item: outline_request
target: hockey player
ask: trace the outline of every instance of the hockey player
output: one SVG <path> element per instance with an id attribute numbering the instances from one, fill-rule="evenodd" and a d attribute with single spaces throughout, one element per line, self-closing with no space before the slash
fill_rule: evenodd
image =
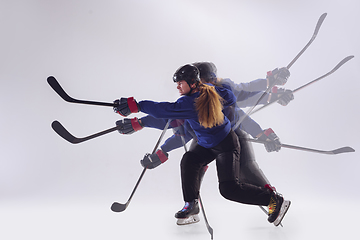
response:
<path id="1" fill-rule="evenodd" d="M 202 82 L 208 82 L 229 88 L 237 95 L 237 104 L 245 107 L 252 106 L 257 102 L 259 97 L 268 86 L 269 84 L 273 84 L 274 79 L 269 78 L 274 74 L 268 73 L 267 79 L 260 79 L 247 83 L 236 84 L 229 79 L 218 79 L 216 76 L 216 68 L 214 64 L 209 62 L 198 62 L 193 64 L 200 70 L 200 77 Z M 251 181 L 250 183 L 260 186 L 264 186 L 265 178 L 258 167 L 254 159 L 252 151 L 251 143 L 246 141 L 246 132 L 256 138 L 260 137 L 264 130 L 253 120 L 249 117 L 246 117 L 238 129 L 233 129 L 239 136 L 239 141 L 248 146 L 249 151 L 240 151 L 245 156 L 241 158 L 241 165 L 248 166 L 239 168 L 244 172 L 240 175 L 245 177 L 245 173 L 255 173 L 253 174 L 246 174 L 248 176 L 241 181 L 253 179 L 255 175 L 261 175 L 262 181 Z M 184 121 L 175 120 L 170 123 L 170 127 L 179 127 L 183 131 L 176 130 L 174 135 L 167 140 L 155 154 L 145 156 L 142 162 L 150 163 L 145 167 L 153 168 L 162 162 L 157 162 L 153 163 L 146 159 L 150 157 L 155 159 L 159 155 L 163 156 L 167 158 L 170 151 L 180 147 L 194 137 L 194 135 L 188 126 L 185 131 L 183 126 Z M 158 119 L 149 115 L 139 119 L 135 118 L 131 119 L 124 119 L 116 122 L 123 127 L 118 131 L 122 134 L 131 134 L 142 129 L 144 127 L 163 129 L 167 121 L 163 119 Z M 234 114 L 228 111 L 227 116 L 231 121 L 232 127 L 234 127 L 239 119 L 245 114 L 241 109 L 236 108 Z M 293 98 L 291 90 L 282 90 L 283 96 L 277 101 L 283 106 L 287 105 Z M 283 68 L 283 77 L 275 84 L 284 85 L 289 76 L 289 72 Z M 264 145 L 268 152 L 279 151 L 278 147 L 271 142 Z M 255 92 L 257 98 L 251 97 L 251 100 L 242 97 L 244 91 Z M 264 104 L 274 100 L 271 99 L 275 96 L 271 93 L 266 95 L 264 99 L 260 104 Z M 275 95 L 276 99 L 279 97 Z"/>
<path id="2" fill-rule="evenodd" d="M 224 79 L 218 79 L 216 76 L 216 68 L 214 64 L 209 62 L 199 62 L 193 64 L 199 69 L 202 82 L 206 82 L 231 89 L 237 98 L 237 107 L 243 107 L 254 106 L 260 97 L 269 85 L 273 85 L 275 80 L 274 76 L 277 71 L 277 74 L 282 73 L 283 77 L 278 77 L 276 85 L 284 85 L 289 77 L 289 73 L 287 69 L 283 68 L 279 70 L 277 69 L 268 73 L 267 79 L 258 79 L 248 83 L 242 83 L 236 84 L 228 78 Z M 131 119 L 125 119 L 117 121 L 116 125 L 122 125 L 122 128 L 118 131 L 122 134 L 131 134 L 142 129 L 144 127 L 163 129 L 167 121 L 163 119 L 157 119 L 150 116 L 146 116 L 140 119 L 135 118 Z M 294 98 L 291 90 L 279 89 L 274 85 L 272 92 L 261 99 L 261 101 L 257 104 L 264 104 L 277 100 L 279 104 L 286 106 Z M 255 139 L 259 137 L 263 131 L 258 124 L 248 117 L 242 120 L 243 121 L 239 128 L 252 135 Z M 237 108 L 236 109 L 232 108 L 233 112 L 225 113 L 232 123 L 232 127 L 234 127 L 239 119 L 245 114 L 241 109 Z M 276 150 L 270 143 L 265 145 L 266 149 L 270 152 Z M 193 134 L 185 136 L 186 142 L 194 136 Z M 167 152 L 181 146 L 177 143 L 176 147 L 168 149 L 164 152 Z M 180 125 L 173 120 L 171 127 Z M 279 99 L 279 94 L 281 94 L 281 98 Z"/>
<path id="3" fill-rule="evenodd" d="M 125 116 L 132 112 L 137 112 L 139 109 L 158 118 L 184 118 L 188 122 L 195 133 L 198 141 L 182 158 L 181 170 L 182 182 L 185 204 L 184 208 L 175 214 L 177 218 L 185 218 L 193 214 L 197 214 L 199 210 L 197 198 L 199 189 L 199 173 L 201 169 L 215 158 L 217 165 L 220 192 L 225 198 L 242 203 L 267 206 L 271 203 L 275 208 L 269 215 L 268 222 L 281 221 L 278 217 L 281 209 L 286 205 L 282 196 L 272 189 L 268 189 L 264 187 L 259 187 L 245 183 L 239 183 L 239 178 L 238 174 L 240 151 L 238 140 L 236 135 L 230 128 L 230 121 L 225 117 L 223 117 L 223 124 L 219 119 L 220 110 L 214 111 L 209 111 L 209 106 L 201 106 L 203 97 L 212 99 L 216 99 L 216 105 L 220 102 L 214 94 L 204 84 L 200 84 L 199 74 L 197 68 L 192 65 L 185 65 L 174 74 L 174 81 L 178 83 L 178 87 L 180 94 L 184 96 L 174 103 L 156 103 L 148 101 L 142 101 L 138 104 L 131 98 L 117 100 L 115 110 Z M 216 87 L 217 92 L 225 99 L 225 109 L 232 105 L 230 103 L 235 101 L 233 94 Z M 276 134 L 272 133 L 265 138 L 272 138 Z M 193 102 L 197 103 L 197 109 L 194 109 Z"/>
<path id="4" fill-rule="evenodd" d="M 237 97 L 237 106 L 247 107 L 252 106 L 255 104 L 265 104 L 276 100 L 281 105 L 286 106 L 294 97 L 291 90 L 281 89 L 280 90 L 275 86 L 270 94 L 266 94 L 259 102 L 259 98 L 263 95 L 263 91 L 270 86 L 279 85 L 284 85 L 290 75 L 289 71 L 285 68 L 277 69 L 268 73 L 266 79 L 260 79 L 247 83 L 236 84 L 229 79 L 221 79 L 217 78 L 217 72 L 216 67 L 213 63 L 207 62 L 199 62 L 193 64 L 199 69 L 200 73 L 201 81 L 211 83 L 225 87 L 230 87 L 233 92 Z M 259 125 L 249 117 L 245 117 L 239 127 L 234 130 L 238 135 L 241 148 L 240 167 L 240 182 L 244 182 L 258 186 L 264 186 L 271 189 L 276 190 L 270 183 L 263 173 L 256 162 L 252 147 L 251 142 L 246 141 L 247 134 L 251 135 L 255 138 L 261 139 L 264 133 L 273 131 L 269 129 L 262 131 Z M 274 141 L 269 141 L 265 146 L 267 152 L 278 151 L 279 149 L 276 144 L 281 142 L 276 140 L 277 136 L 275 135 Z M 245 114 L 242 110 L 237 108 L 233 119 L 232 120 L 232 126 L 236 127 L 236 123 Z M 242 98 L 243 91 L 261 91 L 253 97 L 249 98 Z M 291 201 L 285 201 L 284 207 L 289 207 Z M 269 206 L 269 213 L 273 212 L 273 206 Z M 276 226 L 280 224 L 281 220 L 274 223 Z M 283 213 L 284 215 L 288 209 L 284 209 Z"/>

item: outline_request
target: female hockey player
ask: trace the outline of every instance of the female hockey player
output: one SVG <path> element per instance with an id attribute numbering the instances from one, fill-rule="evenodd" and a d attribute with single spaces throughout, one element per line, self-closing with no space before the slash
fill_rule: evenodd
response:
<path id="1" fill-rule="evenodd" d="M 230 121 L 234 131 L 238 134 L 241 147 L 240 169 L 242 173 L 240 175 L 241 182 L 247 182 L 259 186 L 263 186 L 268 182 L 256 163 L 251 144 L 250 142 L 246 141 L 247 133 L 255 138 L 259 138 L 264 131 L 272 131 L 270 130 L 262 130 L 260 126 L 253 120 L 249 117 L 245 118 L 238 128 L 234 129 L 237 122 L 245 113 L 240 109 L 236 107 L 234 117 L 232 112 L 226 114 Z M 255 95 L 262 95 L 264 90 L 271 84 L 273 84 L 274 79 L 270 79 L 273 74 L 268 73 L 267 79 L 260 79 L 247 83 L 236 84 L 229 79 L 218 79 L 215 65 L 210 62 L 198 62 L 193 64 L 199 69 L 201 82 L 206 82 L 229 88 L 237 95 L 237 105 L 244 107 L 253 106 L 258 100 L 260 96 L 251 97 L 251 100 L 241 97 L 243 92 L 255 92 Z M 157 152 L 151 155 L 147 154 L 141 162 L 143 166 L 151 169 L 156 167 L 161 164 L 161 161 L 150 161 L 149 158 L 153 159 L 157 159 L 162 156 L 167 158 L 169 152 L 182 146 L 193 138 L 196 138 L 191 129 L 183 120 L 173 120 L 170 125 L 174 130 L 174 135 L 169 138 L 165 142 Z M 142 129 L 144 127 L 163 129 L 166 124 L 167 120 L 163 119 L 158 119 L 149 115 L 139 119 L 135 118 L 131 119 L 123 119 L 115 122 L 122 127 L 118 130 L 122 134 L 131 134 Z M 283 106 L 287 105 L 293 98 L 292 92 L 288 90 L 279 89 L 282 94 L 280 100 L 276 94 L 275 98 Z M 273 142 L 268 142 L 264 145 L 268 152 L 276 151 L 280 148 Z M 284 85 L 289 75 L 288 69 L 283 69 L 283 77 L 275 84 Z M 267 103 L 274 100 L 273 92 L 265 95 L 264 100 L 260 101 L 259 104 Z M 185 124 L 186 131 L 183 124 Z"/>
<path id="2" fill-rule="evenodd" d="M 179 91 L 183 97 L 179 99 L 174 103 L 166 103 L 168 102 L 157 103 L 149 101 L 141 101 L 138 103 L 132 98 L 122 98 L 113 102 L 117 105 L 113 108 L 122 115 L 127 117 L 130 113 L 141 111 L 150 114 L 157 118 L 168 118 L 185 119 L 194 131 L 197 138 L 197 142 L 183 157 L 181 163 L 181 173 L 183 190 L 185 205 L 183 209 L 176 213 L 176 218 L 185 218 L 193 214 L 197 214 L 199 211 L 197 198 L 199 190 L 199 173 L 202 168 L 216 158 L 220 193 L 227 199 L 242 203 L 265 206 L 271 205 L 275 208 L 269 215 L 268 222 L 281 221 L 278 217 L 281 209 L 283 210 L 284 200 L 282 196 L 272 189 L 268 189 L 264 187 L 259 187 L 245 183 L 239 183 L 238 168 L 239 168 L 240 148 L 237 136 L 231 129 L 229 120 L 223 115 L 222 110 L 221 99 L 224 99 L 224 110 L 233 105 L 235 101 L 235 97 L 232 92 L 223 88 L 213 87 L 204 84 L 200 84 L 199 71 L 194 65 L 185 65 L 177 70 L 174 76 L 174 81 L 177 82 Z M 275 134 L 272 133 L 268 135 L 264 134 L 265 139 L 271 138 Z"/>

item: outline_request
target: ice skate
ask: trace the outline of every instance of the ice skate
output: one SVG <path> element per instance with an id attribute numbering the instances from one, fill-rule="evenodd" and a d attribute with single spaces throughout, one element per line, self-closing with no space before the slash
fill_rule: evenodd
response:
<path id="1" fill-rule="evenodd" d="M 196 199 L 190 202 L 185 202 L 185 204 L 182 210 L 178 211 L 175 215 L 175 219 L 176 217 L 178 219 L 177 224 L 179 225 L 183 225 L 195 223 L 200 221 L 198 214 L 200 212 L 198 204 L 198 199 Z"/>
<path id="2" fill-rule="evenodd" d="M 286 200 L 285 199 L 282 205 L 281 206 L 280 211 L 278 215 L 278 216 L 274 222 L 275 227 L 280 225 L 282 220 L 287 212 L 290 206 L 291 202 L 292 201 Z"/>
<path id="3" fill-rule="evenodd" d="M 269 207 L 268 205 L 269 211 L 268 210 L 269 215 L 268 220 L 270 223 L 274 223 L 275 226 L 278 226 L 281 222 L 285 215 L 289 207 L 291 202 L 287 200 L 284 200 L 283 196 L 275 191 L 274 190 L 273 195 L 270 200 Z"/>
<path id="4" fill-rule="evenodd" d="M 200 221 L 200 219 L 198 215 L 199 214 L 194 214 L 196 215 L 191 215 L 187 218 L 179 218 L 176 223 L 178 225 L 186 225 L 196 223 Z"/>

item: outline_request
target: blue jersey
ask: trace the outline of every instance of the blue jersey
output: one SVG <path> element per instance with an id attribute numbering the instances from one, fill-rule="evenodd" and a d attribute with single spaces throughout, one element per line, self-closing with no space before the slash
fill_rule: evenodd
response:
<path id="1" fill-rule="evenodd" d="M 225 115 L 230 121 L 232 127 L 245 115 L 244 111 L 239 108 L 239 106 L 244 107 L 251 106 L 256 103 L 267 87 L 267 79 L 259 79 L 246 83 L 237 84 L 228 78 L 226 79 L 222 79 L 217 82 L 227 89 L 232 91 L 237 99 L 236 98 L 237 104 L 235 105 L 227 106 L 223 111 Z M 168 128 L 173 128 L 174 134 L 166 140 L 164 144 L 161 147 L 163 151 L 168 152 L 183 146 L 187 142 L 196 137 L 188 122 L 183 120 L 179 125 L 179 120 L 173 120 Z M 251 118 L 247 116 L 238 127 L 254 137 L 263 131 L 261 127 Z M 168 119 L 159 119 L 149 115 L 141 118 L 142 124 L 146 127 L 161 129 L 164 129 Z M 265 101 L 261 101 L 261 103 L 265 103 Z"/>
<path id="2" fill-rule="evenodd" d="M 186 119 L 186 120 L 195 133 L 198 141 L 198 144 L 206 148 L 210 148 L 215 146 L 219 144 L 229 133 L 231 129 L 231 124 L 228 118 L 224 114 L 224 120 L 222 124 L 211 128 L 205 128 L 200 125 L 198 118 L 198 114 L 195 108 L 195 100 L 199 95 L 199 91 L 189 96 L 183 96 L 175 102 L 156 102 L 145 100 L 138 103 L 140 107 L 140 111 L 151 115 L 156 118 L 177 119 Z M 228 107 L 233 106 L 236 102 L 236 98 L 234 94 L 228 89 L 219 87 L 215 87 L 216 90 L 223 99 L 225 100 L 223 104 L 225 110 Z"/>
<path id="3" fill-rule="evenodd" d="M 246 114 L 239 106 L 239 102 L 247 101 L 248 103 L 251 102 L 246 100 L 248 99 L 252 99 L 251 101 L 255 99 L 254 96 L 258 96 L 259 92 L 254 92 L 244 91 L 239 88 L 236 90 L 225 82 L 222 82 L 222 86 L 225 88 L 229 89 L 234 92 L 236 96 L 241 97 L 240 101 L 238 97 L 237 99 L 237 104 L 234 106 L 225 110 L 225 114 L 229 119 L 233 128 L 236 127 L 238 121 L 240 121 Z M 244 118 L 239 126 L 239 128 L 250 134 L 250 135 L 254 137 L 256 136 L 263 131 L 259 125 L 259 124 L 254 121 L 250 116 L 248 116 Z M 255 104 L 257 100 L 253 103 Z"/>
<path id="4" fill-rule="evenodd" d="M 169 137 L 161 147 L 161 149 L 165 152 L 169 152 L 175 149 L 183 147 L 186 143 L 192 139 L 196 139 L 197 138 L 195 133 L 192 129 L 189 124 L 186 120 L 176 119 L 177 120 L 172 120 L 170 123 L 169 128 L 173 129 L 174 133 L 171 137 Z M 163 130 L 165 127 L 168 120 L 169 119 L 161 119 L 155 118 L 151 115 L 147 115 L 147 116 L 141 118 L 141 121 L 144 127 L 156 128 L 157 129 Z"/>
<path id="5" fill-rule="evenodd" d="M 238 83 L 240 84 L 234 83 L 231 79 L 227 78 L 223 78 L 225 79 L 219 79 L 217 82 L 222 85 L 224 84 L 229 86 L 236 97 L 237 99 L 237 105 L 241 108 L 252 106 L 254 106 L 263 94 L 264 92 L 267 88 L 267 80 L 265 79 L 258 79 L 250 82 L 244 83 Z M 270 94 L 265 94 L 265 95 L 260 101 L 258 104 L 264 104 L 268 103 L 269 95 Z"/>

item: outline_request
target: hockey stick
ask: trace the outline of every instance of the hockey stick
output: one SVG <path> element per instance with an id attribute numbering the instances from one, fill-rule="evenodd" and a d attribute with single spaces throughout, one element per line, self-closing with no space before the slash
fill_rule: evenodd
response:
<path id="1" fill-rule="evenodd" d="M 325 13 L 321 15 L 316 25 L 315 31 L 314 32 L 310 40 L 306 45 L 297 55 L 287 66 L 287 69 L 291 69 L 290 68 L 305 51 L 315 39 L 322 24 L 327 14 L 328 13 Z M 255 107 L 259 104 L 262 99 L 266 96 L 275 85 L 276 82 L 273 82 L 275 83 L 269 85 L 266 90 L 260 97 L 256 103 L 247 111 L 247 113 L 240 118 L 233 128 L 233 129 L 237 129 L 242 122 L 246 117 L 250 116 Z"/>
<path id="2" fill-rule="evenodd" d="M 58 93 L 58 95 L 66 101 L 72 103 L 87 104 L 91 105 L 108 106 L 112 107 L 115 105 L 112 103 L 104 102 L 100 102 L 83 100 L 75 99 L 69 96 L 60 85 L 54 76 L 49 76 L 47 79 L 48 84 L 49 84 L 56 93 Z"/>
<path id="3" fill-rule="evenodd" d="M 332 70 L 325 74 L 315 79 L 304 85 L 299 87 L 292 91 L 294 93 L 324 78 L 330 75 L 340 68 L 341 66 L 350 60 L 355 56 L 352 55 L 345 58 L 336 65 Z M 266 107 L 272 104 L 281 98 L 282 94 L 279 94 L 278 98 L 274 100 L 273 100 L 269 103 L 262 106 L 251 112 L 251 114 L 253 114 Z"/>
<path id="4" fill-rule="evenodd" d="M 342 147 L 337 149 L 331 150 L 325 151 L 327 150 L 321 150 L 308 148 L 296 146 L 285 144 L 281 144 L 281 147 L 292 149 L 305 151 L 310 152 L 325 154 L 332 155 L 340 154 L 343 153 L 354 152 L 356 151 L 352 148 L 347 146 L 348 147 Z M 255 139 L 246 138 L 247 141 L 258 143 L 262 143 L 263 144 L 267 142 Z"/>
<path id="5" fill-rule="evenodd" d="M 74 136 L 69 132 L 65 129 L 65 128 L 61 123 L 57 121 L 53 121 L 51 125 L 54 131 L 63 138 L 69 142 L 73 144 L 81 143 L 82 142 L 98 137 L 117 130 L 121 128 L 121 126 L 116 126 L 100 132 L 93 134 L 92 135 L 80 138 L 78 138 Z"/>
<path id="6" fill-rule="evenodd" d="M 111 207 L 111 210 L 114 212 L 123 212 L 128 206 L 134 194 L 138 187 L 138 186 L 142 179 L 147 169 L 148 168 L 144 168 L 129 198 L 125 204 L 120 203 L 118 202 L 114 202 Z M 166 131 L 171 121 L 171 119 L 169 119 L 162 132 L 152 152 L 152 154 L 155 153 Z"/>

